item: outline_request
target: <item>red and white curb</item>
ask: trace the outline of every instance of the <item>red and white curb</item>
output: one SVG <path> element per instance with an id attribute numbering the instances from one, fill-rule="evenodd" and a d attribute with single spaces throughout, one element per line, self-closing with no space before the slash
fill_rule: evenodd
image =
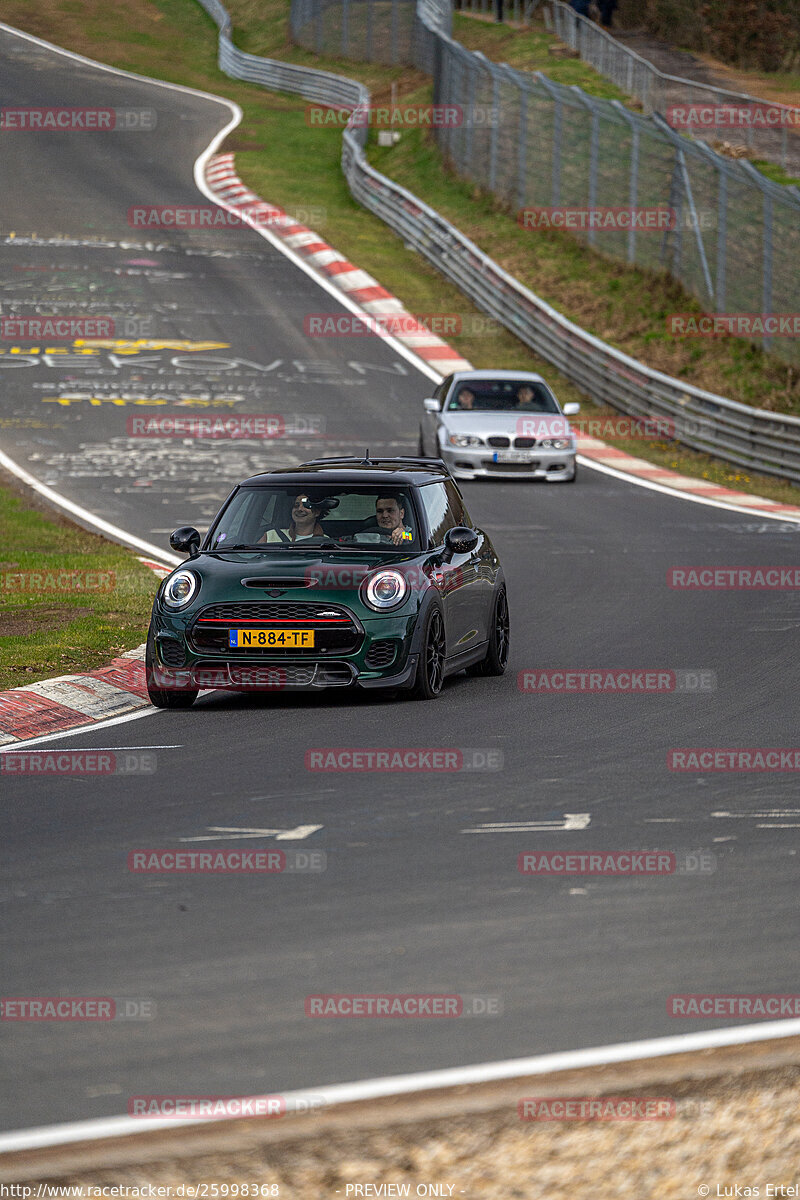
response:
<path id="1" fill-rule="evenodd" d="M 454 371 L 471 369 L 471 364 L 410 314 L 400 301 L 378 283 L 371 275 L 355 266 L 314 232 L 279 208 L 264 201 L 244 185 L 236 173 L 233 153 L 216 155 L 206 164 L 205 177 L 207 187 L 228 207 L 237 210 L 249 224 L 266 226 L 289 247 L 362 309 L 368 321 L 372 317 L 376 326 L 382 323 L 388 332 L 428 365 L 444 375 Z"/>
<path id="2" fill-rule="evenodd" d="M 0 694 L 0 747 L 10 748 L 16 743 L 109 720 L 149 706 L 144 669 L 145 645 L 138 647 L 114 659 L 108 666 L 89 672 L 62 676 L 12 689 Z M 139 558 L 141 562 L 161 578 L 171 570 L 149 559 Z"/>
<path id="3" fill-rule="evenodd" d="M 145 683 L 144 662 L 144 645 L 113 660 L 110 665 L 91 672 L 64 676 L 19 687 L 0 694 L 0 746 L 8 748 L 19 742 L 44 735 L 98 723 L 149 705 Z"/>
<path id="4" fill-rule="evenodd" d="M 370 317 L 396 318 L 404 331 L 395 334 L 389 322 L 387 327 L 394 337 L 428 365 L 445 375 L 455 371 L 472 369 L 472 364 L 451 347 L 416 321 L 399 300 L 388 292 L 370 275 L 356 267 L 312 230 L 298 222 L 279 207 L 267 203 L 246 186 L 236 173 L 233 152 L 211 156 L 205 167 L 205 181 L 208 188 L 226 207 L 236 210 L 249 224 L 266 226 L 290 248 L 356 303 Z M 723 487 L 705 480 L 692 478 L 640 459 L 591 437 L 578 435 L 578 450 L 585 463 L 607 473 L 630 478 L 655 490 L 677 493 L 707 504 L 800 521 L 800 508 L 771 501 Z"/>

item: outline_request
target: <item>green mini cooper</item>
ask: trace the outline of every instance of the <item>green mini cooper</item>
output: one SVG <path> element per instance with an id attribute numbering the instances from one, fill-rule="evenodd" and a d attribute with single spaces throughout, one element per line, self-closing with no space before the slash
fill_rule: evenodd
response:
<path id="1" fill-rule="evenodd" d="M 237 486 L 222 506 L 204 540 L 195 528 L 183 527 L 171 535 L 170 545 L 189 559 L 162 581 L 154 602 L 146 649 L 147 688 L 154 706 L 186 709 L 202 689 L 269 690 L 347 687 L 410 691 L 418 699 L 438 697 L 447 676 L 464 669 L 475 675 L 501 675 L 506 668 L 509 646 L 509 616 L 503 572 L 489 537 L 473 527 L 460 492 L 441 459 L 317 459 L 297 467 L 255 475 Z"/>

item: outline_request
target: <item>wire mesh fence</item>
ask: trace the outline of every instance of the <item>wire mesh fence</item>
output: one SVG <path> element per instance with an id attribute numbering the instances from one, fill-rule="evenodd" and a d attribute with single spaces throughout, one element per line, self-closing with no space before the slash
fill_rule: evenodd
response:
<path id="1" fill-rule="evenodd" d="M 800 108 L 776 103 L 767 103 L 749 95 L 663 73 L 652 64 L 588 18 L 578 14 L 562 0 L 547 0 L 547 11 L 556 34 L 586 62 L 641 104 L 646 114 L 659 114 L 682 128 L 688 126 L 695 137 L 710 143 L 729 142 L 743 146 L 755 156 L 778 164 L 795 175 L 800 174 Z"/>
<path id="2" fill-rule="evenodd" d="M 709 313 L 748 314 L 762 348 L 787 362 L 800 365 L 800 337 L 771 335 L 765 316 L 794 314 L 798 309 L 798 264 L 800 260 L 800 193 L 766 179 L 747 162 L 728 159 L 670 127 L 663 118 L 638 115 L 617 101 L 597 99 L 576 88 L 557 84 L 541 73 L 519 71 L 467 50 L 446 34 L 450 0 L 426 0 L 426 19 L 422 21 L 415 0 L 293 0 L 292 32 L 296 41 L 317 51 L 384 62 L 409 62 L 434 75 L 434 103 L 454 109 L 459 118 L 432 130 L 448 162 L 460 176 L 486 188 L 517 213 L 523 228 L 566 227 L 583 243 L 608 256 L 648 270 L 670 272 Z M 429 15 L 432 5 L 441 17 L 434 23 Z"/>

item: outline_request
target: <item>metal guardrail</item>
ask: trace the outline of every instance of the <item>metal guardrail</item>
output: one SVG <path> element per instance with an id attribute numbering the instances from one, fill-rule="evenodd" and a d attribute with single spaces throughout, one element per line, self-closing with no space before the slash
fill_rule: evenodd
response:
<path id="1" fill-rule="evenodd" d="M 789 172 L 800 173 L 800 128 L 797 108 L 664 73 L 588 18 L 579 14 L 562 0 L 547 0 L 552 17 L 554 33 L 599 73 L 608 78 L 627 94 L 641 103 L 646 114 L 657 113 L 665 117 L 670 106 L 751 107 L 768 108 L 785 115 L 786 122 L 779 128 L 740 126 L 729 131 L 693 125 L 690 131 L 694 137 L 711 142 L 744 142 L 757 156 L 779 164 Z"/>
<path id="2" fill-rule="evenodd" d="M 800 418 L 757 410 L 667 376 L 620 352 L 576 326 L 504 270 L 447 221 L 418 198 L 371 167 L 364 153 L 367 128 L 348 125 L 343 134 L 342 167 L 352 194 L 471 299 L 479 309 L 492 316 L 596 401 L 635 416 L 663 418 L 672 422 L 675 440 L 733 463 L 800 483 Z M 232 43 L 229 17 L 219 0 L 197 0 L 219 24 L 219 65 L 228 75 L 331 105 L 368 105 L 370 92 L 356 81 L 314 69 L 257 57 L 238 50 Z M 433 40 L 439 35 L 424 25 L 420 36 Z"/>

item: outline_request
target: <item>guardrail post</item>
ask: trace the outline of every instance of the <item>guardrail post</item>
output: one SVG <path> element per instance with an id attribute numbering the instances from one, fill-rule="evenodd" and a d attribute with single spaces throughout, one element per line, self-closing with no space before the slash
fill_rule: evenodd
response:
<path id="1" fill-rule="evenodd" d="M 591 127 L 589 173 L 588 186 L 588 206 L 590 210 L 590 219 L 587 237 L 587 243 L 594 246 L 596 239 L 596 229 L 591 220 L 591 211 L 596 207 L 597 197 L 598 154 L 599 140 L 599 111 L 597 105 L 577 86 L 573 85 L 571 89 L 581 104 L 591 112 Z"/>
<path id="2" fill-rule="evenodd" d="M 316 11 L 316 52 L 322 55 L 324 48 L 324 13 L 323 4 L 318 0 Z"/>
<path id="3" fill-rule="evenodd" d="M 476 76 L 476 69 L 469 61 L 467 69 L 468 80 L 467 85 L 468 103 L 467 122 L 465 144 L 464 169 L 472 175 L 474 146 L 475 104 Z"/>
<path id="4" fill-rule="evenodd" d="M 499 80 L 497 68 L 493 67 L 491 71 L 492 79 L 492 116 L 490 142 L 489 180 L 489 190 L 494 192 L 496 183 L 497 154 L 499 135 Z"/>
<path id="5" fill-rule="evenodd" d="M 720 166 L 719 170 L 718 191 L 717 236 L 716 293 L 717 311 L 724 312 L 726 301 L 727 231 L 727 196 L 728 168 Z"/>
<path id="6" fill-rule="evenodd" d="M 392 0 L 391 15 L 391 34 L 390 38 L 391 46 L 391 65 L 397 65 L 401 60 L 399 49 L 399 4 L 400 0 Z"/>
<path id="7" fill-rule="evenodd" d="M 632 210 L 636 207 L 638 200 L 639 148 L 640 133 L 639 127 L 632 115 L 619 101 L 613 100 L 613 104 L 620 116 L 625 120 L 628 125 L 631 137 L 631 158 L 628 195 L 629 203 Z M 632 221 L 627 236 L 627 262 L 633 264 L 636 260 L 636 231 Z"/>
<path id="8" fill-rule="evenodd" d="M 527 115 L 528 93 L 527 89 L 521 86 L 519 104 L 518 156 L 517 169 L 517 204 L 520 209 L 524 207 L 526 195 L 526 170 L 527 148 Z"/>
<path id="9" fill-rule="evenodd" d="M 772 197 L 766 190 L 763 197 L 763 268 L 762 312 L 766 314 L 772 312 L 773 256 L 773 218 L 774 214 Z M 762 340 L 762 345 L 765 352 L 770 352 L 771 339 L 766 334 Z"/>

